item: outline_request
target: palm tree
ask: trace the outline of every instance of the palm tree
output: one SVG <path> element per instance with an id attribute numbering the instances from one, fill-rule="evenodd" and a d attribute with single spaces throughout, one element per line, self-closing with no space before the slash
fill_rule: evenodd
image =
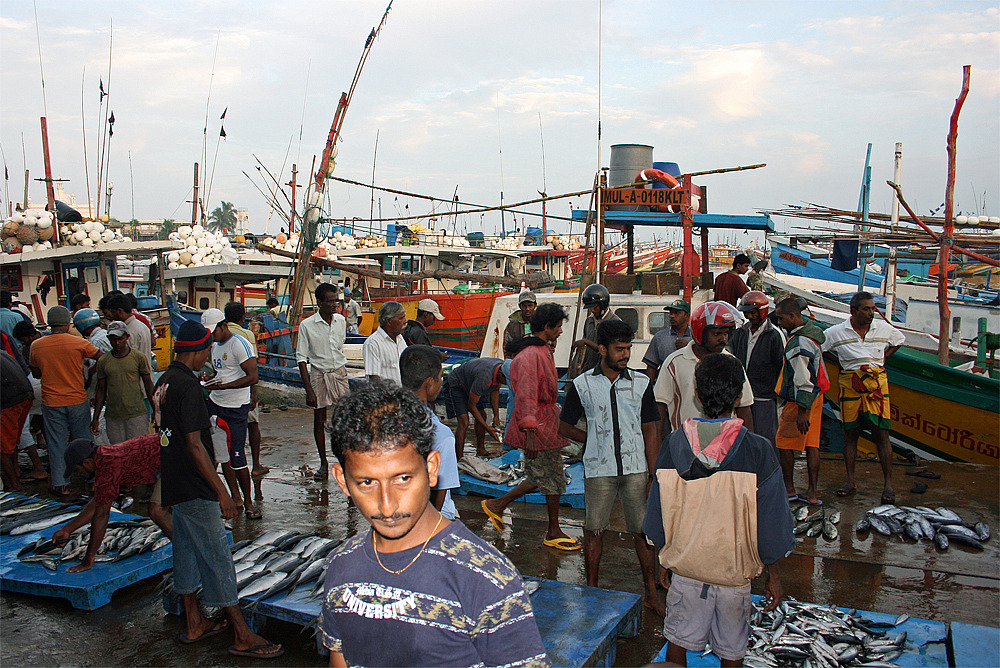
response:
<path id="1" fill-rule="evenodd" d="M 235 231 L 237 220 L 236 211 L 234 205 L 230 202 L 222 201 L 221 206 L 214 209 L 211 213 L 207 221 L 206 226 L 210 231 L 224 231 L 231 232 Z"/>
<path id="2" fill-rule="evenodd" d="M 167 240 L 170 234 L 176 230 L 178 226 L 175 220 L 164 219 L 156 236 L 157 240 Z"/>

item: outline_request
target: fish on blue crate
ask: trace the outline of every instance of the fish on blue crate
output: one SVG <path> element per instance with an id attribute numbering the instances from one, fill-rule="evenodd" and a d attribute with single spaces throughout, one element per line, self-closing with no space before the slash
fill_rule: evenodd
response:
<path id="1" fill-rule="evenodd" d="M 896 616 L 874 612 L 853 610 L 797 601 L 788 596 L 774 612 L 763 612 L 764 598 L 754 594 L 754 610 L 751 614 L 751 631 L 744 663 L 749 668 L 759 668 L 777 666 L 871 665 L 907 667 L 949 666 L 947 646 L 948 629 L 945 623 L 913 618 L 906 614 Z M 687 663 L 691 668 L 720 666 L 721 662 L 708 645 L 702 652 L 687 651 Z M 666 661 L 667 644 L 652 661 Z"/>

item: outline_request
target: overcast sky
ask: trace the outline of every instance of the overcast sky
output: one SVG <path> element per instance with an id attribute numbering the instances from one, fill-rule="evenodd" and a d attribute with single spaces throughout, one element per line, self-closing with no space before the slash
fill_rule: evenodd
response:
<path id="1" fill-rule="evenodd" d="M 616 142 L 654 145 L 654 160 L 678 162 L 685 172 L 767 162 L 765 170 L 700 178 L 711 190 L 710 211 L 738 215 L 805 201 L 848 209 L 856 208 L 867 144 L 873 142 L 873 211 L 889 211 L 894 143 L 903 142 L 902 183 L 907 199 L 923 214 L 944 202 L 948 121 L 961 87 L 962 65 L 972 65 L 972 87 L 960 119 L 956 200 L 960 209 L 1000 216 L 1000 11 L 996 2 L 780 2 L 647 2 L 604 0 L 601 32 L 597 0 L 397 0 L 370 56 L 343 126 L 336 176 L 369 182 L 378 132 L 375 180 L 378 185 L 440 197 L 487 205 L 532 199 L 543 187 L 550 195 L 586 190 Z M 21 201 L 25 167 L 34 179 L 43 175 L 39 117 L 47 114 L 54 176 L 70 180 L 65 189 L 85 201 L 84 124 L 92 193 L 96 194 L 99 80 L 103 80 L 116 121 L 110 147 L 111 215 L 139 219 L 189 218 L 193 163 L 201 159 L 207 105 L 209 210 L 225 200 L 250 211 L 252 230 L 263 231 L 269 206 L 244 171 L 266 188 L 254 155 L 286 183 L 296 162 L 301 184 L 324 144 L 340 93 L 348 89 L 368 33 L 380 20 L 386 2 L 245 2 L 208 0 L 160 2 L 36 2 L 45 86 L 43 100 L 33 4 L 23 0 L 1 0 L 0 5 L 0 144 L 10 176 L 3 200 Z M 371 191 L 336 183 L 330 186 L 330 216 L 369 218 Z M 432 204 L 381 193 L 381 217 L 429 212 Z M 499 213 L 460 216 L 459 226 L 494 233 L 500 226 Z M 567 199 L 549 204 L 551 213 L 569 214 Z M 44 184 L 31 182 L 31 199 L 44 200 Z M 225 132 L 216 157 L 221 114 L 226 107 Z M 273 234 L 283 222 L 274 216 L 268 226 Z M 603 136 L 598 148 L 599 99 Z"/>

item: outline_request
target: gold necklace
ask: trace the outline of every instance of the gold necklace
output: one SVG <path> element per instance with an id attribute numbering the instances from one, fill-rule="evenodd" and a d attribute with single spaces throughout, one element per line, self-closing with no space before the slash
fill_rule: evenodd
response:
<path id="1" fill-rule="evenodd" d="M 373 548 L 377 561 L 384 571 L 397 575 L 402 573 L 415 563 L 415 561 L 419 558 L 431 539 L 436 533 L 440 524 L 443 519 L 443 515 L 439 515 L 439 518 L 434 528 L 417 554 L 405 567 L 399 570 L 393 570 L 384 566 L 381 561 L 378 553 L 375 535 L 376 533 L 373 529 Z"/>

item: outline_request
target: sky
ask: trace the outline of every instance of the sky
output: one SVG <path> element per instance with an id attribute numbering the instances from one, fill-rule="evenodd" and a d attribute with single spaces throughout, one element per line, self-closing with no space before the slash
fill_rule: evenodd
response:
<path id="1" fill-rule="evenodd" d="M 948 122 L 961 88 L 963 65 L 972 65 L 971 89 L 959 120 L 955 210 L 1000 215 L 1000 5 L 996 2 L 867 1 L 659 2 L 604 0 L 395 0 L 386 24 L 371 50 L 343 126 L 335 176 L 365 182 L 380 186 L 449 199 L 487 206 L 514 202 L 589 189 L 599 167 L 609 165 L 612 144 L 652 144 L 656 161 L 676 161 L 685 172 L 766 163 L 764 169 L 700 177 L 696 182 L 708 186 L 710 212 L 745 215 L 805 202 L 846 209 L 856 209 L 868 144 L 872 143 L 872 211 L 889 212 L 895 142 L 903 142 L 902 187 L 917 212 L 927 214 L 945 200 Z M 340 94 L 349 88 L 366 39 L 385 9 L 385 1 L 251 2 L 219 0 L 146 2 L 0 0 L 0 146 L 8 175 L 2 203 L 22 201 L 25 168 L 33 179 L 44 175 L 39 118 L 46 115 L 53 172 L 80 201 L 97 190 L 99 121 L 113 110 L 116 123 L 107 151 L 108 179 L 114 186 L 110 212 L 119 219 L 190 218 L 193 164 L 203 162 L 209 212 L 224 200 L 249 211 L 252 231 L 276 233 L 285 223 L 260 191 L 270 186 L 260 164 L 288 183 L 294 162 L 302 184 L 325 143 Z M 331 182 L 326 216 L 349 219 L 427 214 L 447 206 L 379 192 L 373 205 L 370 189 Z M 502 226 L 499 212 L 459 215 L 447 224 L 494 235 Z M 550 202 L 548 212 L 562 216 L 588 205 L 587 196 Z M 752 237 L 740 232 L 712 237 L 742 244 Z M 44 183 L 31 182 L 30 198 L 44 201 Z M 516 225 L 539 225 L 538 218 L 517 216 Z M 569 231 L 567 221 L 549 220 L 550 229 Z M 803 222 L 775 219 L 780 231 Z M 99 108 L 101 83 L 110 95 Z"/>

